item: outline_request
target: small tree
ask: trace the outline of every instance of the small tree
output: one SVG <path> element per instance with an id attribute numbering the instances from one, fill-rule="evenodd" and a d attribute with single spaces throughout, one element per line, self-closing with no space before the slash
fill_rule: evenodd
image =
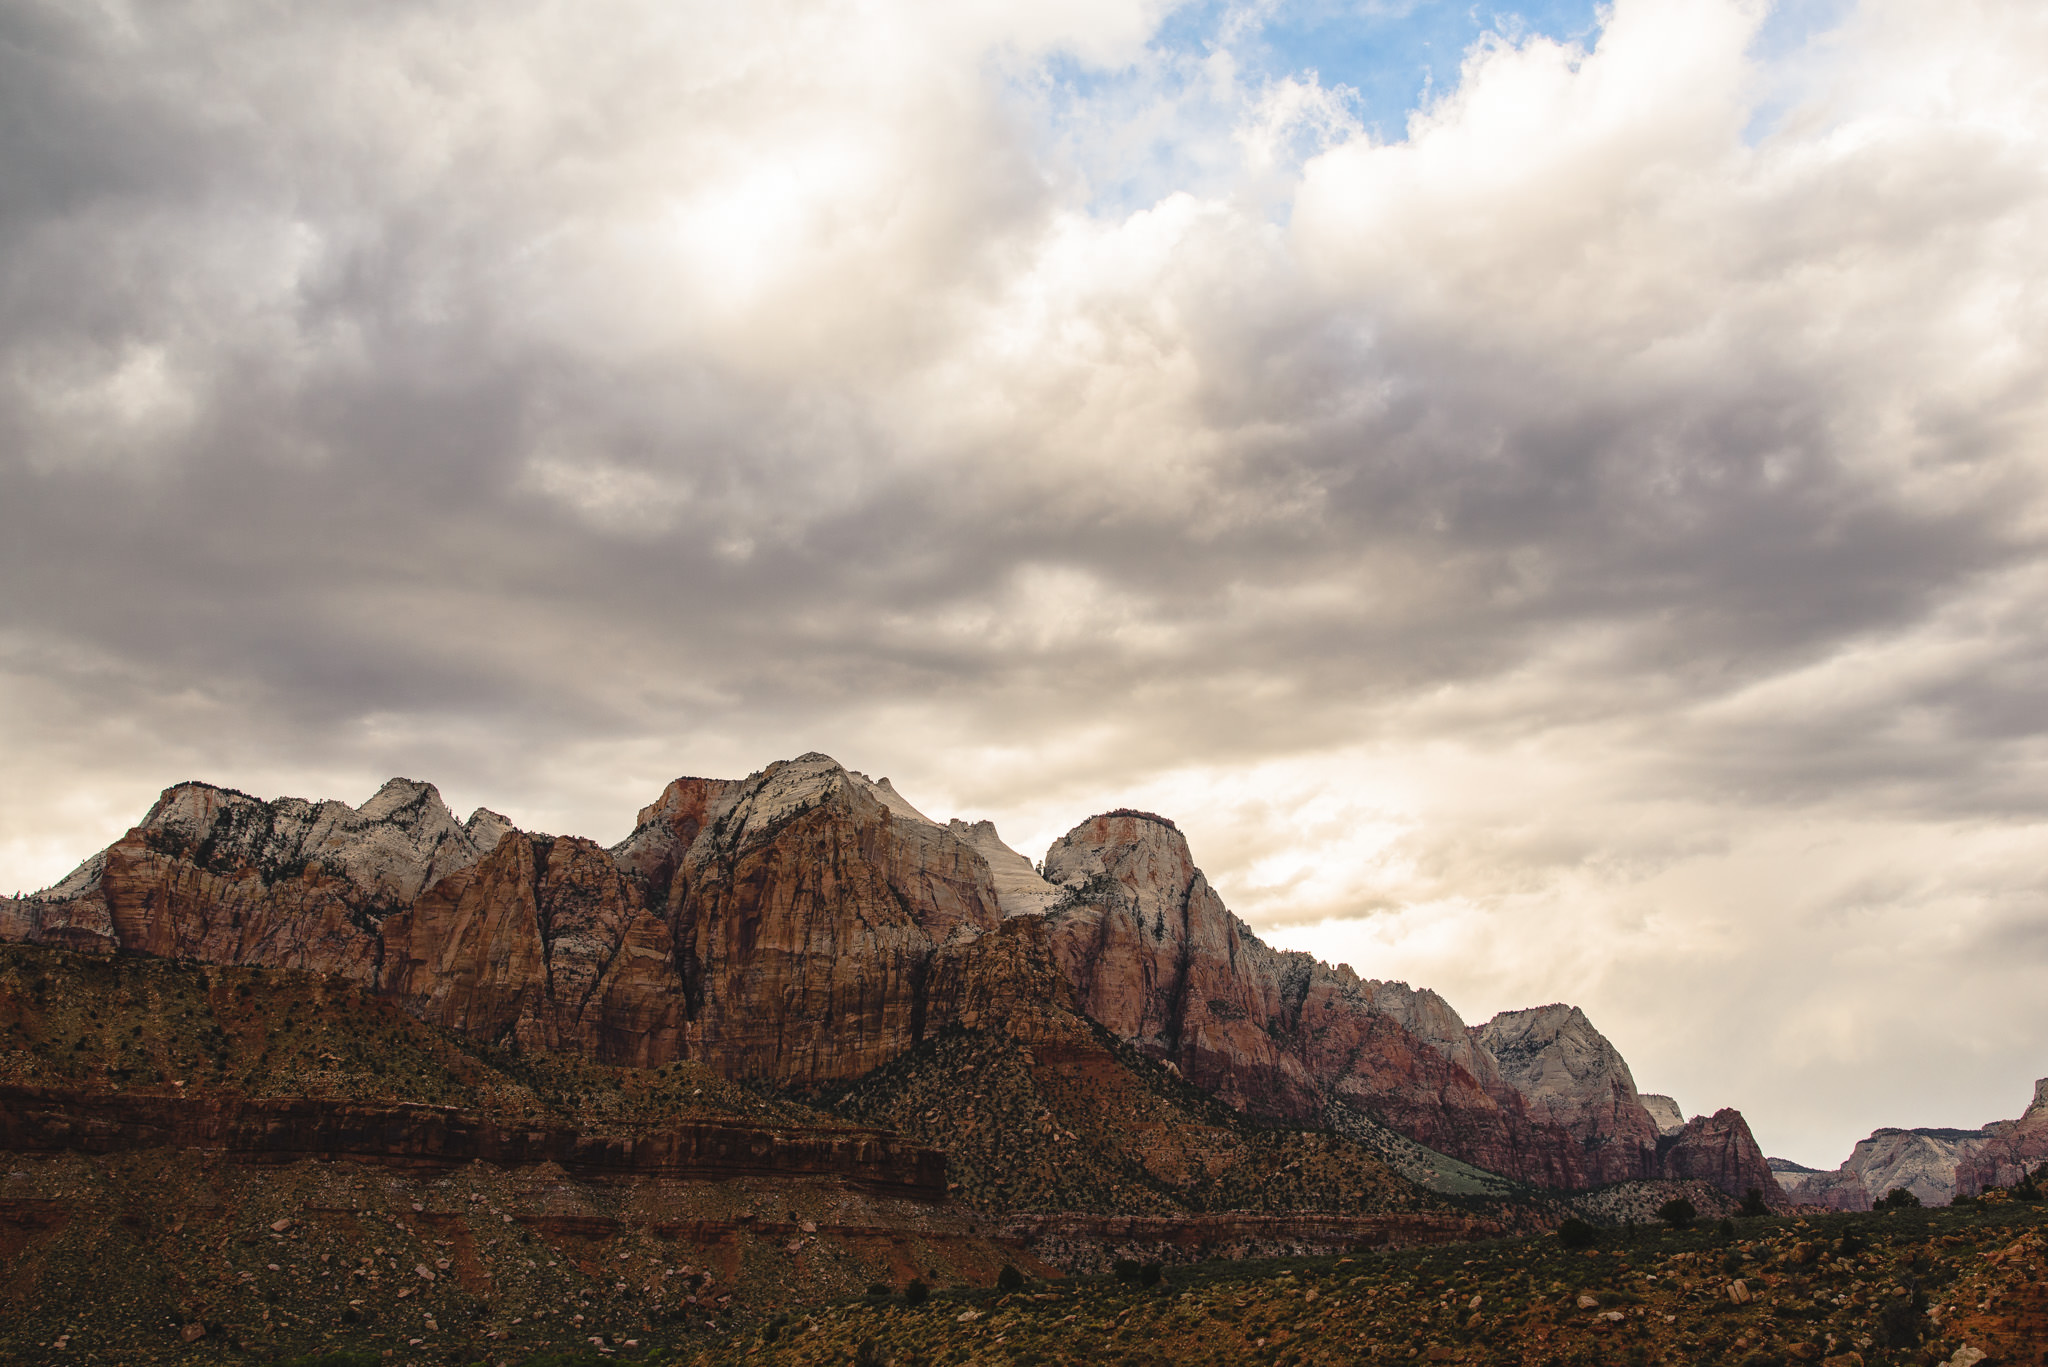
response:
<path id="1" fill-rule="evenodd" d="M 923 1304 L 929 1295 L 929 1289 L 926 1283 L 921 1279 L 913 1279 L 904 1289 L 903 1295 L 906 1306 L 915 1307 Z"/>
<path id="2" fill-rule="evenodd" d="M 1746 1193 L 1738 1211 L 1739 1215 L 1745 1218 L 1752 1218 L 1770 1215 L 1770 1210 L 1758 1188 L 1752 1187 Z"/>
<path id="3" fill-rule="evenodd" d="M 1140 1285 L 1147 1288 L 1156 1287 L 1159 1283 L 1163 1274 L 1162 1265 L 1157 1261 L 1146 1263 L 1141 1267 L 1138 1280 Z"/>
<path id="4" fill-rule="evenodd" d="M 1025 1279 L 1022 1273 L 1012 1265 L 1004 1264 L 1000 1270 L 996 1282 L 997 1290 L 1007 1293 L 1018 1291 L 1023 1287 Z"/>
<path id="5" fill-rule="evenodd" d="M 1598 1239 L 1594 1226 L 1575 1216 L 1564 1220 L 1557 1229 L 1557 1234 L 1563 1248 L 1577 1250 L 1592 1247 Z"/>
<path id="6" fill-rule="evenodd" d="M 1875 1210 L 1888 1211 L 1922 1207 L 1922 1203 L 1919 1197 L 1909 1189 L 1904 1187 L 1894 1187 L 1875 1203 Z"/>
<path id="7" fill-rule="evenodd" d="M 1675 1230 L 1688 1229 L 1699 1213 L 1690 1201 L 1681 1196 L 1673 1198 L 1662 1205 L 1656 1213 L 1658 1218 Z"/>
<path id="8" fill-rule="evenodd" d="M 1111 1271 L 1118 1281 L 1128 1284 L 1135 1283 L 1141 1273 L 1141 1266 L 1135 1259 L 1121 1258 L 1114 1261 Z"/>

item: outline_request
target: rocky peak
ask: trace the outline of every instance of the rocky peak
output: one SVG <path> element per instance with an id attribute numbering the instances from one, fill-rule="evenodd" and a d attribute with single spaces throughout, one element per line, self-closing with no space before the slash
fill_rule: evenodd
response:
<path id="1" fill-rule="evenodd" d="M 464 830 L 481 855 L 489 853 L 505 835 L 514 832 L 517 828 L 508 818 L 490 809 L 479 807 L 470 816 L 464 824 Z"/>
<path id="2" fill-rule="evenodd" d="M 355 810 L 369 821 L 389 821 L 402 827 L 422 831 L 455 824 L 453 816 L 443 801 L 435 784 L 395 777 L 386 781 L 373 796 Z"/>
<path id="3" fill-rule="evenodd" d="M 1784 1193 L 1740 1112 L 1726 1107 L 1712 1115 L 1694 1117 L 1677 1135 L 1659 1141 L 1659 1171 L 1653 1174 L 1674 1181 L 1704 1181 L 1731 1195 L 1743 1195 L 1753 1188 L 1768 1201 L 1782 1202 Z"/>
<path id="4" fill-rule="evenodd" d="M 1531 1101 L 1532 1111 L 1573 1113 L 1590 1103 L 1605 1107 L 1609 1097 L 1617 1093 L 1637 1102 L 1638 1094 L 1626 1061 L 1577 1006 L 1562 1003 L 1500 1013 L 1473 1031 L 1479 1040 L 1492 1053 L 1503 1073 Z"/>
<path id="5" fill-rule="evenodd" d="M 1061 892 L 1037 872 L 1029 860 L 1002 841 L 993 823 L 986 820 L 969 823 L 956 818 L 948 823 L 949 831 L 977 851 L 988 863 L 1005 917 L 1044 913 L 1060 901 Z"/>
<path id="6" fill-rule="evenodd" d="M 634 832 L 609 851 L 622 870 L 641 877 L 648 886 L 650 903 L 659 907 L 668 901 L 674 875 L 720 804 L 740 785 L 734 781 L 685 776 L 670 781 L 657 801 L 639 810 Z"/>
<path id="7" fill-rule="evenodd" d="M 1475 1038 L 1493 1055 L 1503 1075 L 1525 1099 L 1532 1117 L 1558 1125 L 1575 1135 L 1587 1149 L 1590 1174 L 1609 1181 L 1651 1176 L 1656 1169 L 1659 1128 L 1642 1104 L 1625 1059 L 1576 1006 L 1558 1003 L 1541 1007 L 1500 1013 L 1473 1031 Z"/>
<path id="8" fill-rule="evenodd" d="M 1650 1116 L 1660 1136 L 1674 1135 L 1683 1129 L 1686 1122 L 1682 1110 L 1671 1096 L 1659 1094 L 1639 1094 L 1638 1099 Z"/>
<path id="9" fill-rule="evenodd" d="M 692 1051 L 734 1075 L 771 1077 L 803 1085 L 856 1075 L 901 1055 L 939 1022 L 930 1018 L 933 964 L 940 948 L 972 940 L 1001 923 L 1003 912 L 988 862 L 967 839 L 917 812 L 886 780 L 874 781 L 814 752 L 769 766 L 721 795 L 676 872 L 669 905 L 689 1017 Z"/>
<path id="10" fill-rule="evenodd" d="M 846 768 L 827 755 L 812 751 L 792 760 L 775 762 L 740 783 L 732 785 L 713 812 L 709 829 L 698 838 L 728 860 L 770 837 L 782 823 L 809 810 L 834 805 L 850 813 L 864 806 L 885 811 L 891 818 L 937 828 L 937 824 L 902 798 L 886 778 L 877 782 Z"/>
<path id="11" fill-rule="evenodd" d="M 1161 895 L 1174 898 L 1197 874 L 1186 839 L 1168 819 L 1129 809 L 1120 809 L 1084 820 L 1052 845 L 1045 858 L 1045 879 L 1090 897 L 1117 895 L 1116 890 L 1155 911 Z"/>

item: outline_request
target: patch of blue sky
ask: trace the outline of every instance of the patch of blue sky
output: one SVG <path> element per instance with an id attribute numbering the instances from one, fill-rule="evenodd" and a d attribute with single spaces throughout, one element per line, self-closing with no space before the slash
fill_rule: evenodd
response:
<path id="1" fill-rule="evenodd" d="M 1406 136 L 1408 118 L 1437 92 L 1455 86 L 1465 54 L 1488 32 L 1515 38 L 1537 35 L 1589 47 L 1598 35 L 1599 15 L 1595 0 L 1524 0 L 1512 5 L 1474 3 L 1470 0 L 1292 0 L 1274 6 L 1240 38 L 1240 60 L 1248 70 L 1273 79 L 1314 72 L 1324 88 L 1343 87 L 1350 91 L 1355 114 L 1378 141 L 1398 141 Z"/>
<path id="2" fill-rule="evenodd" d="M 1762 87 L 1744 135 L 1754 145 L 1775 130 L 1785 116 L 1809 92 L 1811 75 L 1817 65 L 1814 54 L 1855 10 L 1857 0 L 1776 0 L 1760 27 L 1750 51 L 1762 70 Z"/>
<path id="3" fill-rule="evenodd" d="M 1034 72 L 1035 93 L 1054 138 L 1086 181 L 1089 204 L 1096 212 L 1128 212 L 1179 189 L 1213 193 L 1238 171 L 1230 135 L 1261 91 L 1280 81 L 1316 79 L 1376 141 L 1404 140 L 1411 115 L 1456 85 L 1466 54 L 1489 33 L 1517 40 L 1541 36 L 1589 49 L 1597 43 L 1605 4 L 1589 0 L 1188 0 L 1168 10 L 1139 58 L 1119 68 L 1096 67 L 1069 56 L 1055 56 Z M 1798 98 L 1800 57 L 1853 10 L 1856 0 L 1775 0 L 1759 31 L 1754 51 L 1768 72 L 1751 135 L 1763 136 Z M 1296 156 L 1314 153 L 1313 136 L 1294 145 Z"/>
<path id="4" fill-rule="evenodd" d="M 1600 6 L 1593 0 L 1518 0 L 1510 5 L 1469 0 L 1189 0 L 1168 11 L 1138 59 L 1118 68 L 1095 67 L 1069 55 L 1054 56 L 1031 74 L 1034 94 L 1054 138 L 1087 182 L 1090 205 L 1096 212 L 1128 212 L 1177 189 L 1212 192 L 1238 172 L 1231 132 L 1247 114 L 1247 104 L 1275 82 L 1315 80 L 1324 91 L 1337 92 L 1346 113 L 1381 142 L 1405 138 L 1409 115 L 1456 82 L 1465 54 L 1488 32 L 1519 38 L 1538 34 L 1588 46 L 1597 36 Z M 1315 151 L 1312 137 L 1293 148 L 1298 156 Z"/>

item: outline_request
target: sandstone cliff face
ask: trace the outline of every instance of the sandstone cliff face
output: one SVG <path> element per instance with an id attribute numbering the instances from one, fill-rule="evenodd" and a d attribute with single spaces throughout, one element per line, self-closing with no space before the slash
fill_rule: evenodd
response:
<path id="1" fill-rule="evenodd" d="M 379 954 L 378 923 L 440 879 L 474 864 L 503 834 L 504 819 L 480 809 L 466 825 L 455 822 L 432 785 L 394 778 L 361 807 L 288 798 L 269 803 L 209 785 L 188 782 L 166 791 L 141 824 L 37 899 L 38 913 L 16 938 L 80 949 L 89 945 L 225 963 L 251 963 L 341 973 L 363 982 L 374 978 Z"/>
<path id="2" fill-rule="evenodd" d="M 888 786 L 851 773 L 824 755 L 810 754 L 765 770 L 723 797 L 684 857 L 668 898 L 689 1018 L 688 1051 L 733 1076 L 766 1078 L 797 1086 L 857 1076 L 902 1054 L 925 1035 L 932 960 L 941 946 L 977 936 L 1003 920 L 988 863 L 960 837 L 917 812 Z"/>
<path id="3" fill-rule="evenodd" d="M 1753 1188 L 1772 1204 L 1782 1204 L 1782 1191 L 1740 1111 L 1725 1107 L 1710 1116 L 1694 1117 L 1679 1134 L 1662 1141 L 1658 1176 L 1675 1181 L 1702 1180 L 1731 1195 L 1743 1195 Z"/>
<path id="4" fill-rule="evenodd" d="M 1185 841 L 1171 824 L 1150 814 L 1121 812 L 1091 818 L 1054 844 L 1045 861 L 1046 877 L 1065 892 L 1049 919 L 1052 950 L 1084 1011 L 1149 1055 L 1175 1064 L 1191 1082 L 1254 1114 L 1309 1120 L 1331 1102 L 1365 1111 L 1406 1136 L 1481 1167 L 1548 1186 L 1582 1186 L 1585 1175 L 1569 1135 L 1531 1121 L 1519 1098 L 1442 999 L 1398 985 L 1369 982 L 1300 954 L 1275 952 L 1232 915 L 1193 864 Z"/>
<path id="5" fill-rule="evenodd" d="M 1595 1183 L 1641 1179 L 1659 1175 L 1659 1128 L 1641 1101 L 1625 1059 L 1576 1006 L 1556 1005 L 1501 1013 L 1472 1031 L 1526 1101 L 1532 1117 L 1563 1128 L 1582 1144 L 1587 1177 Z"/>
<path id="6" fill-rule="evenodd" d="M 640 810 L 633 833 L 610 851 L 622 870 L 643 880 L 649 906 L 665 908 L 674 877 L 690 849 L 721 803 L 743 786 L 743 782 L 683 776 L 671 782 L 656 802 Z"/>
<path id="7" fill-rule="evenodd" d="M 1343 1107 L 1480 1168 L 1554 1188 L 1639 1175 L 1656 1132 L 1617 1053 L 1570 1007 L 1512 1014 L 1473 1032 L 1438 995 L 1271 949 L 1226 909 L 1169 820 L 1122 811 L 1084 821 L 1050 850 L 1043 877 L 985 822 L 936 824 L 894 790 L 814 753 L 736 781 L 684 777 L 670 784 L 617 847 L 527 833 L 485 810 L 458 824 L 430 785 L 394 779 L 366 804 L 269 802 L 194 783 L 169 790 L 143 823 L 46 895 L 0 905 L 0 937 L 336 974 L 398 1000 L 417 1017 L 468 1034 L 643 1066 L 694 1058 L 729 1076 L 803 1087 L 865 1075 L 952 1023 L 1053 1042 L 1080 1029 L 1078 1011 L 1231 1105 L 1260 1116 L 1316 1124 Z M 1749 1183 L 1763 1168 L 1690 1126 L 1663 1143 L 1686 1173 Z"/>
<path id="8" fill-rule="evenodd" d="M 1639 1100 L 1649 1115 L 1660 1137 L 1674 1135 L 1684 1128 L 1685 1118 L 1682 1110 L 1671 1096 L 1657 1094 L 1639 1094 Z"/>
<path id="9" fill-rule="evenodd" d="M 429 1023 L 487 1039 L 515 1038 L 524 1045 L 589 1055 L 605 1062 L 649 1066 L 682 1057 L 685 1005 L 668 925 L 645 907 L 638 886 L 605 851 L 586 840 L 511 833 L 478 864 L 446 877 L 381 926 L 382 968 L 376 986 Z"/>
<path id="10" fill-rule="evenodd" d="M 2034 1097 L 2027 1110 L 2017 1120 L 1995 1122 L 1984 1127 L 1986 1137 L 1981 1146 L 1959 1164 L 1956 1174 L 1956 1195 L 1973 1196 L 1990 1187 L 2013 1185 L 2048 1161 L 2048 1077 L 2036 1082 Z"/>
<path id="11" fill-rule="evenodd" d="M 1792 1203 L 1845 1211 L 1868 1211 L 1873 1204 L 1860 1174 L 1847 1169 L 1817 1170 L 1773 1158 L 1767 1160 L 1779 1187 Z"/>

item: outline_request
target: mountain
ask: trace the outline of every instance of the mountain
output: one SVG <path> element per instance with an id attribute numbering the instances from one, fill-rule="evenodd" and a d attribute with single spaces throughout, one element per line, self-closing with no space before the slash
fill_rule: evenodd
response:
<path id="1" fill-rule="evenodd" d="M 1985 1139 L 1975 1150 L 1958 1163 L 1955 1175 L 1957 1195 L 1973 1196 L 1991 1187 L 2014 1185 L 2048 1162 L 2048 1078 L 2037 1080 L 2031 1103 L 2017 1120 L 1995 1122 L 1984 1127 Z"/>
<path id="2" fill-rule="evenodd" d="M 1658 1126 L 1642 1102 L 1624 1058 L 1576 1006 L 1556 1005 L 1500 1013 L 1471 1032 L 1495 1058 L 1503 1075 L 1522 1094 L 1532 1115 L 1565 1129 L 1583 1146 L 1588 1176 L 1601 1183 L 1658 1176 Z"/>
<path id="3" fill-rule="evenodd" d="M 1706 1180 L 1736 1195 L 1766 1170 L 1738 1114 L 1728 1110 L 1661 1134 L 1618 1053 L 1573 1007 L 1513 1012 L 1470 1030 L 1438 995 L 1268 947 L 1223 905 L 1170 819 L 1126 809 L 1086 819 L 1052 845 L 1039 872 L 984 823 L 933 821 L 893 789 L 813 752 L 739 780 L 684 778 L 671 783 L 617 846 L 522 831 L 486 810 L 458 822 L 431 785 L 395 778 L 362 806 L 254 797 L 195 782 L 168 789 L 140 824 L 46 893 L 0 904 L 0 939 L 330 975 L 391 1002 L 428 1025 L 497 1046 L 579 1056 L 606 1066 L 656 1068 L 687 1059 L 725 1077 L 807 1096 L 845 1088 L 965 1030 L 1054 1046 L 1102 1077 L 1143 1065 L 1257 1122 L 1356 1134 L 1390 1154 L 1394 1137 L 1512 1180 L 1560 1190 L 1634 1179 Z"/>
<path id="4" fill-rule="evenodd" d="M 1957 1193 L 1958 1170 L 1976 1154 L 1990 1134 L 1985 1130 L 1880 1128 L 1855 1145 L 1850 1156 L 1837 1170 L 1821 1172 L 1771 1160 L 1780 1186 L 1798 1202 L 1851 1211 L 1867 1210 L 1894 1189 L 1907 1189 L 1925 1206 L 1947 1206 Z"/>

